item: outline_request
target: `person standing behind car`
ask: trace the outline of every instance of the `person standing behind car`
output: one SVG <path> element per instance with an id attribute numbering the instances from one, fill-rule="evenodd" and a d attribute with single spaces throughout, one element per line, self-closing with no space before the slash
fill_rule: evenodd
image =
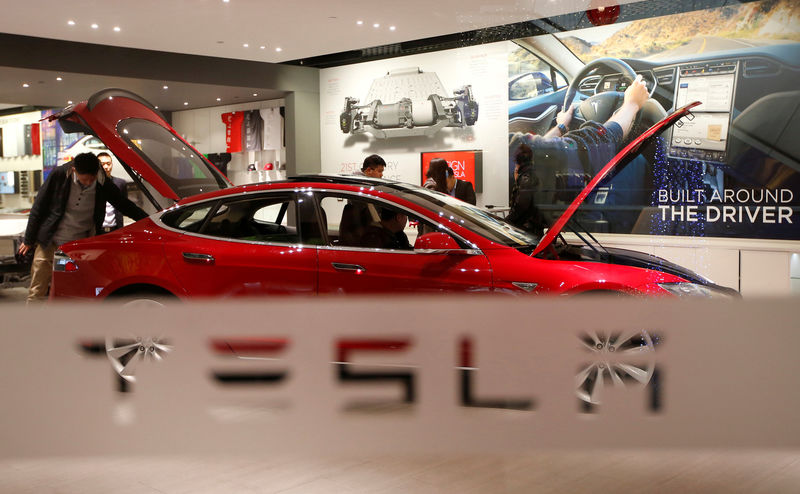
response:
<path id="1" fill-rule="evenodd" d="M 362 165 L 362 169 L 353 173 L 353 175 L 360 176 L 365 176 L 373 178 L 382 178 L 386 165 L 385 161 L 381 156 L 374 154 L 365 158 Z"/>
<path id="2" fill-rule="evenodd" d="M 456 198 L 476 206 L 476 197 L 472 183 L 468 181 L 456 179 L 454 170 L 448 166 L 446 170 L 447 172 L 447 177 L 446 181 L 448 194 Z"/>
<path id="3" fill-rule="evenodd" d="M 105 204 L 105 215 L 102 226 L 102 232 L 107 233 L 123 227 L 124 223 L 123 218 L 123 214 L 107 201 Z M 123 197 L 127 197 L 127 183 L 123 179 L 110 175 L 113 168 L 113 161 L 111 155 L 105 152 L 101 152 L 97 156 L 106 175 L 107 179 L 111 180 L 115 186 L 119 189 Z"/>
<path id="4" fill-rule="evenodd" d="M 448 165 L 445 159 L 441 158 L 434 158 L 430 161 L 428 169 L 426 172 L 426 181 L 422 186 L 426 188 L 447 194 L 448 193 L 447 182 L 447 171 Z"/>
<path id="5" fill-rule="evenodd" d="M 148 216 L 145 212 L 124 196 L 100 168 L 98 157 L 91 153 L 83 153 L 76 156 L 73 161 L 57 167 L 50 173 L 37 194 L 31 209 L 23 242 L 17 251 L 23 256 L 35 246 L 28 299 L 28 303 L 44 299 L 47 295 L 52 275 L 54 253 L 58 246 L 71 241 L 91 236 L 102 229 L 102 224 L 105 214 L 105 202 L 109 202 L 126 216 L 139 220 Z"/>

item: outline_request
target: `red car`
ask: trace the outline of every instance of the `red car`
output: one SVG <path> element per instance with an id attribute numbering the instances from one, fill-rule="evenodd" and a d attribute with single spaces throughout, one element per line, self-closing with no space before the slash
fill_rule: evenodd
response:
<path id="1" fill-rule="evenodd" d="M 589 241 L 590 235 L 576 235 L 586 243 L 569 244 L 560 233 L 571 215 L 597 182 L 630 154 L 688 112 L 688 106 L 677 111 L 638 137 L 597 175 L 541 240 L 508 224 L 481 209 L 442 194 L 408 184 L 368 178 L 318 175 L 297 177 L 285 181 L 234 187 L 222 174 L 178 135 L 152 106 L 131 92 L 109 89 L 54 116 L 66 131 L 80 131 L 97 136 L 111 149 L 158 212 L 119 231 L 62 245 L 57 255 L 51 294 L 53 298 L 103 299 L 123 296 L 143 300 L 171 298 L 252 296 L 276 294 L 470 292 L 557 294 L 608 292 L 641 295 L 737 296 L 735 290 L 718 286 L 700 276 L 660 258 L 633 251 L 605 248 Z"/>

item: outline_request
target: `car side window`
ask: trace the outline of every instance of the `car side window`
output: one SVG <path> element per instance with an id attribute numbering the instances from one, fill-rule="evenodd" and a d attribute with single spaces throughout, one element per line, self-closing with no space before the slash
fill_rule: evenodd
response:
<path id="1" fill-rule="evenodd" d="M 207 221 L 201 232 L 205 235 L 229 239 L 258 242 L 281 243 L 299 243 L 299 233 L 296 203 L 294 196 L 282 194 L 235 200 L 223 202 Z"/>
<path id="2" fill-rule="evenodd" d="M 205 219 L 212 208 L 216 204 L 213 202 L 197 205 L 185 207 L 167 212 L 161 217 L 161 221 L 168 226 L 181 230 L 192 232 L 198 232 L 202 226 Z"/>
<path id="3" fill-rule="evenodd" d="M 515 101 L 527 99 L 559 90 L 568 85 L 563 75 L 552 66 L 534 54 L 519 45 L 509 56 L 509 100 Z"/>
<path id="4" fill-rule="evenodd" d="M 326 219 L 327 234 L 329 245 L 341 247 L 352 247 L 395 250 L 412 250 L 417 237 L 422 234 L 440 230 L 429 221 L 411 214 L 407 211 L 384 202 L 369 199 L 362 196 L 354 196 L 334 194 L 321 197 L 320 207 Z"/>

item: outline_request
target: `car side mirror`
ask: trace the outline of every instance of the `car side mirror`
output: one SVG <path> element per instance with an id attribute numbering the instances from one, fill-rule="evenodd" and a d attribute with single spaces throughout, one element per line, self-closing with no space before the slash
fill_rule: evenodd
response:
<path id="1" fill-rule="evenodd" d="M 451 236 L 442 232 L 432 232 L 420 236 L 416 239 L 414 247 L 415 250 L 457 250 L 461 248 Z"/>

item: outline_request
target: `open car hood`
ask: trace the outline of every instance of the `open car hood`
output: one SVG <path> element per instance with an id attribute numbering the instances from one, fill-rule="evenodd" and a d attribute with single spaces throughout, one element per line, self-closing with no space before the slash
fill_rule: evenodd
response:
<path id="1" fill-rule="evenodd" d="M 620 163 L 639 152 L 640 147 L 647 142 L 670 127 L 683 117 L 688 114 L 690 109 L 702 103 L 697 101 L 683 106 L 652 126 L 632 141 L 608 162 L 590 181 L 548 230 L 534 250 L 531 255 L 535 256 L 547 248 L 562 231 L 564 227 L 589 194 L 593 192 L 599 183 Z"/>
<path id="2" fill-rule="evenodd" d="M 232 186 L 231 182 L 202 155 L 183 139 L 167 122 L 161 113 L 145 100 L 134 93 L 122 89 L 110 88 L 97 92 L 86 101 L 68 107 L 47 119 L 58 121 L 64 131 L 68 133 L 80 132 L 98 137 L 119 160 L 122 165 L 157 209 L 165 209 L 181 199 L 189 196 Z"/>

